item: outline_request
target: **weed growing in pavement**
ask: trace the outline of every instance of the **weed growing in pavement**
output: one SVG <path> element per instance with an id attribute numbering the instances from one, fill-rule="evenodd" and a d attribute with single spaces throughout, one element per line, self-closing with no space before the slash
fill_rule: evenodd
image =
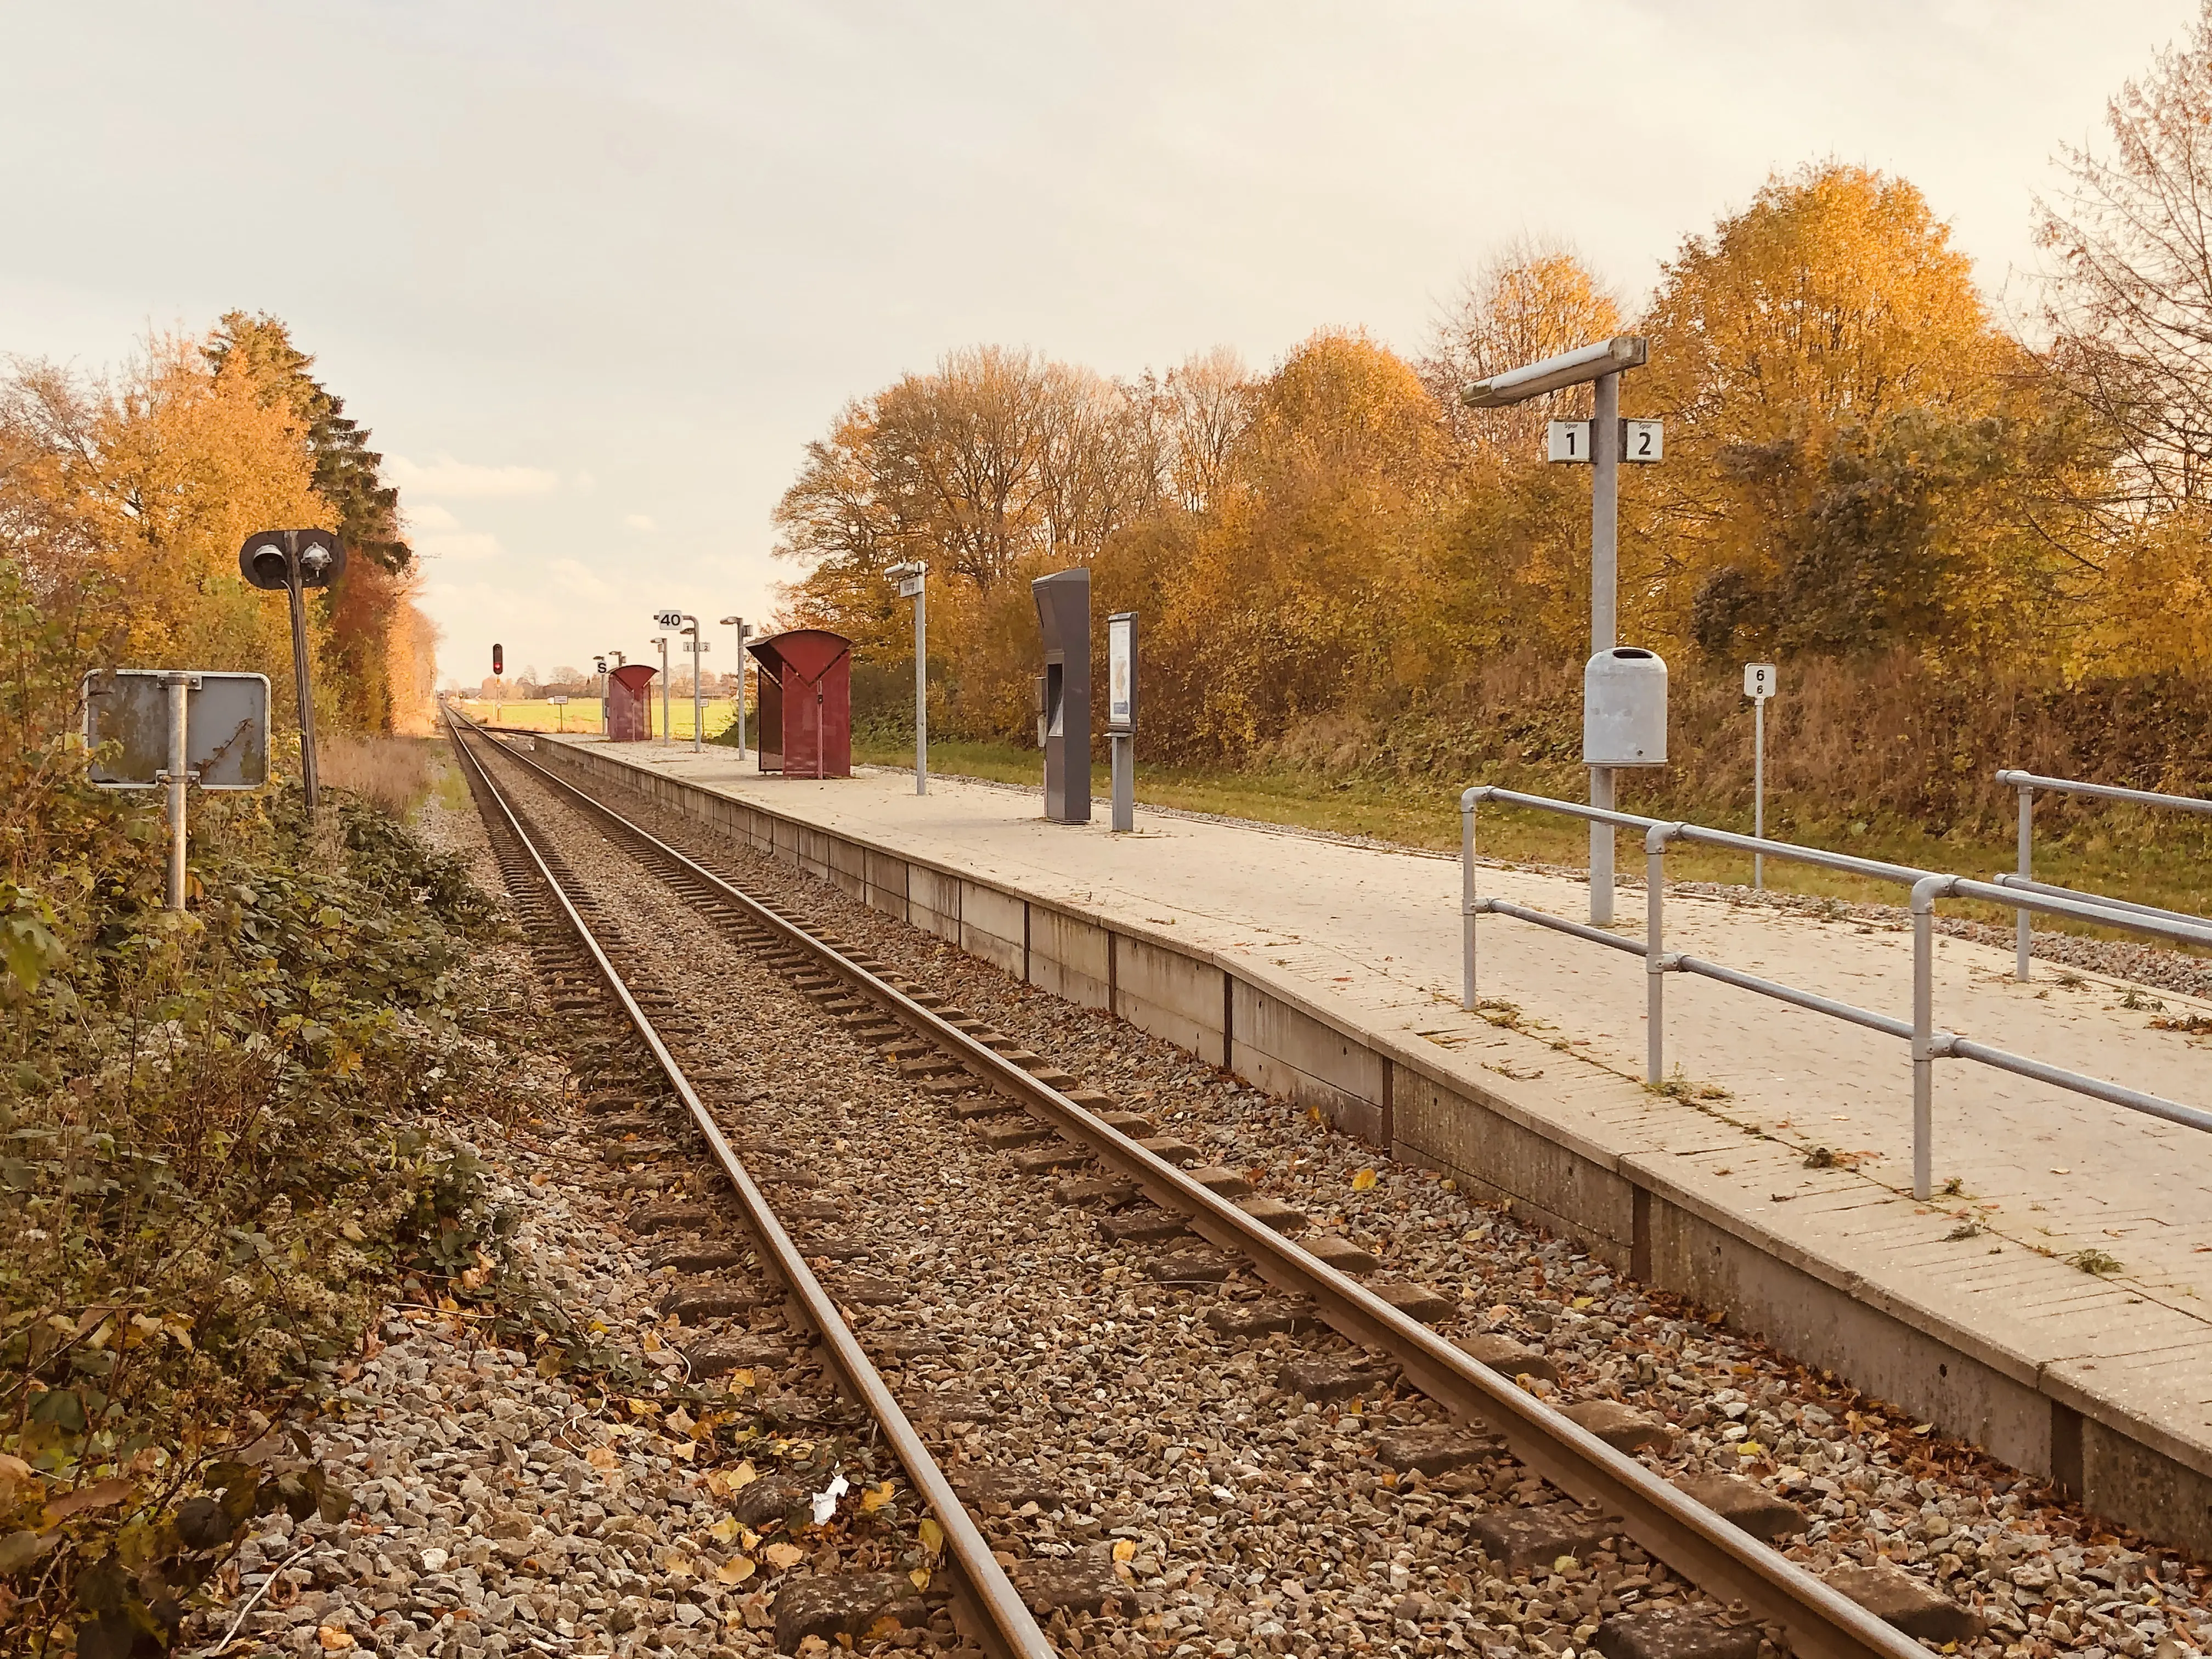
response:
<path id="1" fill-rule="evenodd" d="M 2212 1034 L 2212 1017 L 2191 1013 L 2184 1016 L 2153 1018 L 2148 1024 L 2151 1028 L 2180 1032 L 2190 1035 Z"/>
<path id="2" fill-rule="evenodd" d="M 2122 1262 L 2100 1249 L 2086 1249 L 2067 1257 L 2068 1263 L 2086 1273 L 2100 1276 L 2118 1273 L 2122 1270 Z"/>

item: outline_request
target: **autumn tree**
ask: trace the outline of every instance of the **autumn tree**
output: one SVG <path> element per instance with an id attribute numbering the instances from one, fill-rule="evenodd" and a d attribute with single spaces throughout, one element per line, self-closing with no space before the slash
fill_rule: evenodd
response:
<path id="1" fill-rule="evenodd" d="M 2209 3 L 2186 40 L 2158 53 L 2148 75 L 2128 81 L 2106 106 L 2108 148 L 2061 149 L 2065 185 L 2037 204 L 2038 240 L 2049 254 L 2042 310 L 2058 370 L 2119 436 L 2129 471 L 2145 499 L 2163 510 L 2204 501 L 2212 492 L 2212 4 Z"/>
<path id="2" fill-rule="evenodd" d="M 1626 608 L 1648 631 L 1724 657 L 1738 648 L 1844 653 L 1901 647 L 1984 657 L 2033 633 L 2072 573 L 2090 571 L 2072 475 L 2097 463 L 2087 433 L 2053 404 L 2040 366 L 1992 324 L 1964 254 L 1909 182 L 1833 163 L 1771 180 L 1747 209 L 1682 245 L 1644 321 L 1651 357 L 1632 387 L 1639 406 L 1669 421 L 1667 465 L 1631 478 Z"/>
<path id="3" fill-rule="evenodd" d="M 1469 383 L 1618 335 L 1624 330 L 1618 301 L 1571 251 L 1522 240 L 1498 252 L 1482 265 L 1439 323 L 1419 371 L 1455 434 L 1500 457 L 1528 460 L 1538 455 L 1545 426 L 1553 418 L 1588 418 L 1590 396 L 1588 387 L 1576 387 L 1500 409 L 1468 410 L 1458 395 Z"/>

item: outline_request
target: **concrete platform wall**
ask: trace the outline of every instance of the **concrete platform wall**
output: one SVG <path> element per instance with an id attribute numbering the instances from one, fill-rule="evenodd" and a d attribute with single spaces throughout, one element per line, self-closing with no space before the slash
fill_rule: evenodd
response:
<path id="1" fill-rule="evenodd" d="M 2053 1477 L 2105 1516 L 2148 1535 L 2212 1555 L 2212 1474 L 2159 1450 L 2154 1425 L 2098 1419 L 2094 1402 L 2054 1398 L 2055 1379 L 1981 1352 L 1973 1338 L 1935 1316 L 1874 1305 L 1844 1273 L 1805 1261 L 1736 1220 L 1705 1214 L 1656 1170 L 1579 1142 L 1376 1033 L 1348 1028 L 1295 994 L 1176 942 L 811 825 L 577 745 L 544 743 L 537 755 L 584 783 L 626 789 L 707 823 L 1052 993 L 1118 1016 L 1413 1163 L 1444 1173 L 1532 1224 L 1569 1237 L 1636 1279 L 1727 1312 L 1731 1323 L 2029 1472 Z"/>

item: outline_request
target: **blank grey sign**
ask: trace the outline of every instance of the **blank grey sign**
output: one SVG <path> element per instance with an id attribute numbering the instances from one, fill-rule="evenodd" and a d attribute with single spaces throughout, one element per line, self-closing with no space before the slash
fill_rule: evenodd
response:
<path id="1" fill-rule="evenodd" d="M 95 753 L 89 779 L 98 786 L 114 788 L 154 788 L 169 764 L 169 693 L 161 671 L 126 669 L 92 672 L 84 678 L 86 742 Z M 187 692 L 187 769 L 198 771 L 199 787 L 213 790 L 251 790 L 265 785 L 268 772 L 269 681 L 262 673 L 196 672 L 201 684 Z M 104 757 L 96 751 L 110 742 L 119 747 Z"/>

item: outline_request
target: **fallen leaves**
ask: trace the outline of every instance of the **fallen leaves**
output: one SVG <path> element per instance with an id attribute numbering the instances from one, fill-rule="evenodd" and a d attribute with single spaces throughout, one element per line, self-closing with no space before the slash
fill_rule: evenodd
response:
<path id="1" fill-rule="evenodd" d="M 788 1542 L 780 1542 L 769 1546 L 763 1553 L 771 1567 L 780 1571 L 786 1571 L 797 1565 L 805 1559 L 805 1552 L 799 1547 Z"/>
<path id="2" fill-rule="evenodd" d="M 1363 1168 L 1352 1176 L 1351 1185 L 1354 1191 L 1364 1192 L 1375 1188 L 1378 1179 L 1376 1171 L 1371 1168 Z"/>
<path id="3" fill-rule="evenodd" d="M 890 1503 L 893 1499 L 895 1482 L 887 1479 L 878 1486 L 863 1488 L 860 1505 L 862 1514 L 869 1514 Z"/>
<path id="4" fill-rule="evenodd" d="M 945 1541 L 943 1529 L 933 1518 L 925 1516 L 919 1523 L 917 1535 L 924 1549 L 933 1558 L 941 1552 Z"/>
<path id="5" fill-rule="evenodd" d="M 757 1564 L 749 1557 L 739 1554 L 732 1556 L 717 1569 L 715 1576 L 718 1581 L 726 1585 L 734 1585 L 744 1582 L 752 1577 L 757 1570 Z"/>
<path id="6" fill-rule="evenodd" d="M 355 1648 L 357 1640 L 341 1627 L 327 1625 L 319 1626 L 317 1633 L 320 1646 L 325 1652 L 338 1652 Z"/>

